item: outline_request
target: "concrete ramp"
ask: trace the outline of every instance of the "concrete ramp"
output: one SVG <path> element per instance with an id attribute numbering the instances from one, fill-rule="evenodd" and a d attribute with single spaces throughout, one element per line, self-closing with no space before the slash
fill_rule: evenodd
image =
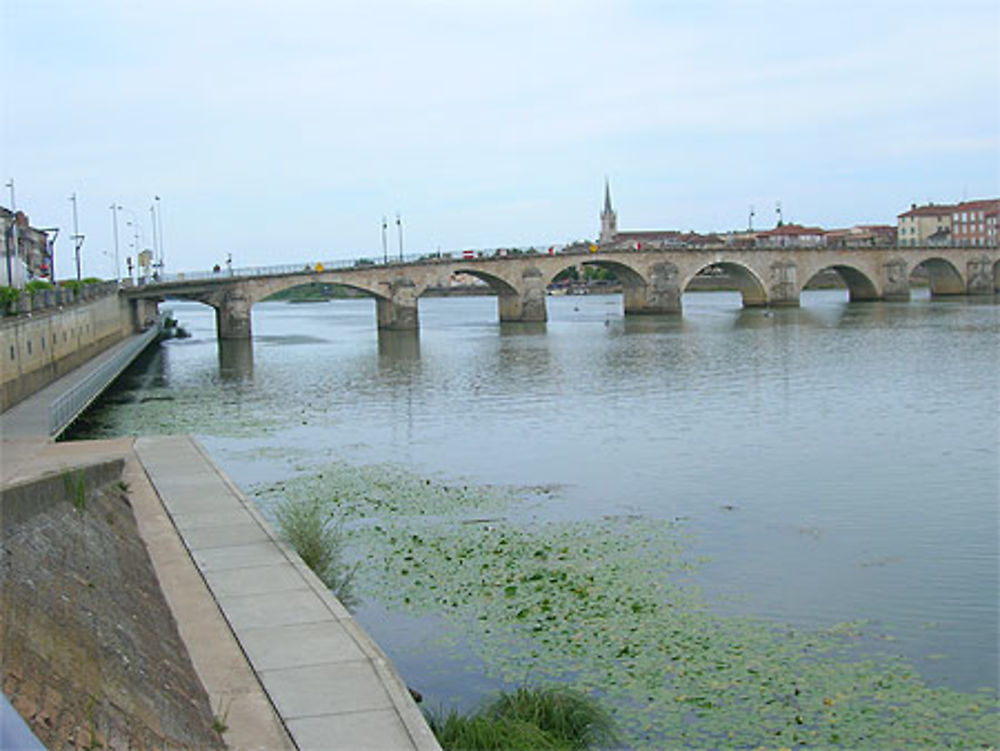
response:
<path id="1" fill-rule="evenodd" d="M 279 541 L 267 522 L 192 437 L 138 438 L 134 447 L 142 466 L 294 744 L 301 749 L 440 749 L 438 744 L 407 689 L 384 654 L 292 549 Z"/>

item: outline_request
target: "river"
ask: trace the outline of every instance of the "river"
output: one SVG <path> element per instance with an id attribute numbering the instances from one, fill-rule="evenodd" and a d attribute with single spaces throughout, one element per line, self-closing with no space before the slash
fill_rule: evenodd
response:
<path id="1" fill-rule="evenodd" d="M 156 431 L 195 433 L 234 480 L 249 492 L 337 461 L 359 466 L 395 464 L 437 481 L 535 489 L 529 515 L 541 522 L 620 517 L 667 520 L 684 526 L 688 554 L 699 561 L 687 579 L 702 590 L 712 613 L 808 629 L 858 620 L 931 685 L 964 691 L 998 686 L 998 486 L 1000 482 L 1000 309 L 995 298 L 933 300 L 917 291 L 911 303 L 848 303 L 843 290 L 804 292 L 800 309 L 743 310 L 736 292 L 688 293 L 682 317 L 624 318 L 619 296 L 550 297 L 547 324 L 499 325 L 493 298 L 426 299 L 420 302 L 420 333 L 376 333 L 373 301 L 360 299 L 311 304 L 261 303 L 254 307 L 253 344 L 215 341 L 212 309 L 186 301 L 166 303 L 193 337 L 167 342 L 131 369 L 76 429 L 75 438 Z M 428 636 L 442 626 L 435 615 L 409 613 L 362 592 L 357 617 L 396 662 L 405 678 L 437 703 L 467 706 L 500 681 L 484 677 L 474 645 L 435 648 Z"/>

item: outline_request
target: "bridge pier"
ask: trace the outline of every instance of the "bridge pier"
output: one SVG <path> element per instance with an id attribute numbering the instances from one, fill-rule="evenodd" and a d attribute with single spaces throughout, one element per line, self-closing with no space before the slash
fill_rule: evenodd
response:
<path id="1" fill-rule="evenodd" d="M 499 318 L 501 322 L 545 322 L 547 318 L 545 281 L 541 273 L 536 267 L 528 267 L 522 273 L 521 284 L 519 289 L 512 293 L 503 290 L 499 292 L 498 297 Z"/>
<path id="2" fill-rule="evenodd" d="M 781 260 L 770 263 L 770 282 L 766 304 L 773 307 L 798 307 L 800 303 L 800 287 L 797 277 L 797 265 L 791 260 Z"/>
<path id="3" fill-rule="evenodd" d="M 412 279 L 405 277 L 398 277 L 385 284 L 388 288 L 386 297 L 376 297 L 376 303 L 378 328 L 384 330 L 402 331 L 419 329 L 418 306 L 418 296 L 416 286 Z"/>
<path id="4" fill-rule="evenodd" d="M 251 307 L 253 302 L 246 294 L 242 284 L 238 284 L 226 290 L 219 300 L 210 302 L 215 309 L 217 332 L 217 338 L 221 340 L 230 339 L 251 339 Z"/>
<path id="5" fill-rule="evenodd" d="M 682 311 L 681 292 L 678 267 L 670 262 L 663 262 L 652 265 L 649 270 L 648 283 L 637 279 L 623 278 L 624 314 L 629 315 L 660 314 L 678 314 Z"/>
<path id="6" fill-rule="evenodd" d="M 911 295 L 909 281 L 909 269 L 904 259 L 897 257 L 891 259 L 884 264 L 882 269 L 883 275 L 883 299 L 889 301 L 908 301 Z"/>
<path id="7" fill-rule="evenodd" d="M 994 295 L 995 287 L 993 264 L 989 256 L 985 255 L 967 261 L 967 295 Z"/>

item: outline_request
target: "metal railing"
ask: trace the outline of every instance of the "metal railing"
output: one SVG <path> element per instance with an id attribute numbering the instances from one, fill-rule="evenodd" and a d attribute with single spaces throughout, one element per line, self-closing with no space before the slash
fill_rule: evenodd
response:
<path id="1" fill-rule="evenodd" d="M 160 321 L 135 338 L 91 374 L 56 399 L 49 407 L 49 435 L 55 437 L 77 418 L 135 359 L 160 334 L 164 319 L 162 315 Z"/>
<path id="2" fill-rule="evenodd" d="M 375 267 L 389 267 L 405 265 L 445 263 L 479 258 L 518 257 L 526 254 L 547 255 L 551 247 L 553 252 L 562 252 L 567 246 L 560 243 L 552 246 L 525 248 L 491 248 L 461 251 L 412 254 L 390 256 L 386 259 L 374 256 L 355 259 L 341 259 L 308 263 L 233 268 L 220 266 L 217 270 L 207 270 L 160 274 L 156 279 L 146 278 L 139 281 L 140 286 L 190 281 L 213 280 L 222 280 L 233 277 L 283 276 L 316 273 L 325 271 L 354 270 Z"/>

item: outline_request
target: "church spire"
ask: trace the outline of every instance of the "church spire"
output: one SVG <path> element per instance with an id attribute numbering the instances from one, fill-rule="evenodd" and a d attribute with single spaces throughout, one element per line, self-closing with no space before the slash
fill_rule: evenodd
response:
<path id="1" fill-rule="evenodd" d="M 599 238 L 599 244 L 605 244 L 612 243 L 617 232 L 617 219 L 616 214 L 612 206 L 609 181 L 607 177 L 605 179 L 605 194 L 604 207 L 601 213 L 601 232 Z"/>

